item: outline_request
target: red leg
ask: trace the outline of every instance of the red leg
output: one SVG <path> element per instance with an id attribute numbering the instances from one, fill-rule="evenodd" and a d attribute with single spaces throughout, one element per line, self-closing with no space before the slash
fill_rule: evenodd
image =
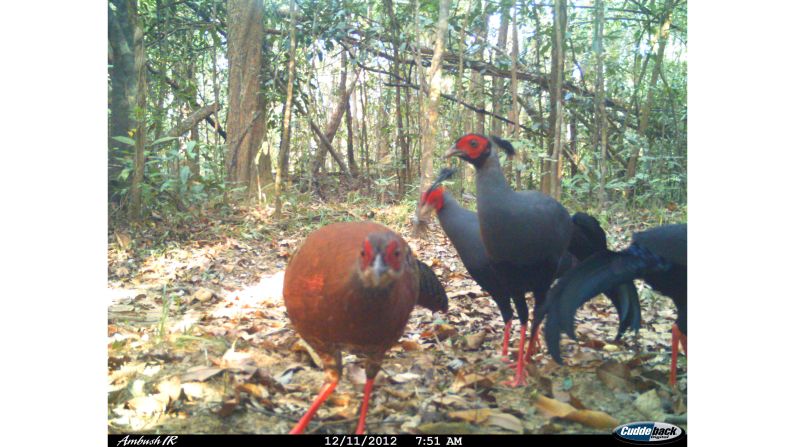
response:
<path id="1" fill-rule="evenodd" d="M 332 393 L 337 385 L 338 379 L 327 383 L 324 387 L 323 387 L 313 403 L 304 415 L 289 433 L 292 434 L 301 434 L 309 423 L 321 405 Z"/>
<path id="2" fill-rule="evenodd" d="M 532 356 L 541 351 L 541 344 L 539 335 L 540 333 L 540 325 L 535 329 L 531 335 L 531 339 L 529 344 L 525 361 L 528 362 L 532 360 Z"/>
<path id="3" fill-rule="evenodd" d="M 358 424 L 356 429 L 355 434 L 364 434 L 366 415 L 368 408 L 370 396 L 375 379 L 371 378 L 367 379 L 364 390 L 364 394 L 360 416 Z"/>
<path id="4" fill-rule="evenodd" d="M 679 347 L 680 341 L 686 355 L 686 336 L 683 334 L 675 323 L 672 328 L 672 350 L 671 367 L 669 381 L 670 385 L 673 386 L 676 384 L 677 372 L 676 372 L 678 356 Z"/>
<path id="5" fill-rule="evenodd" d="M 513 381 L 508 382 L 504 383 L 510 387 L 523 386 L 527 384 L 524 375 L 524 369 L 523 371 L 524 363 L 522 360 L 524 355 L 524 349 L 526 329 L 526 324 L 521 324 L 519 346 L 517 360 L 516 373 Z"/>
<path id="6" fill-rule="evenodd" d="M 501 355 L 502 357 L 502 361 L 506 363 L 510 361 L 508 357 L 508 349 L 510 337 L 510 332 L 512 324 L 512 320 L 508 320 L 504 326 L 504 336 Z"/>

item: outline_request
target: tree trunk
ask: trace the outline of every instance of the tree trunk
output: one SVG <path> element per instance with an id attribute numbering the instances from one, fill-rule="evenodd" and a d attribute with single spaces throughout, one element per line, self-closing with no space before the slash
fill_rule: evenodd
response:
<path id="1" fill-rule="evenodd" d="M 130 192 L 131 197 L 129 209 L 129 220 L 138 221 L 142 216 L 142 204 L 141 189 L 143 181 L 145 165 L 146 121 L 146 93 L 145 60 L 143 31 L 136 13 L 131 4 L 130 15 L 133 20 L 134 30 L 133 46 L 134 50 L 134 66 L 136 79 L 135 100 L 136 105 L 135 114 L 137 127 L 135 131 L 135 150 L 133 170 L 133 175 Z"/>
<path id="2" fill-rule="evenodd" d="M 290 0 L 290 45 L 288 67 L 288 80 L 286 96 L 283 109 L 283 117 L 282 130 L 278 158 L 278 168 L 274 187 L 275 203 L 275 210 L 274 215 L 275 219 L 281 219 L 282 215 L 282 202 L 283 188 L 289 172 L 289 156 L 291 129 L 291 118 L 293 98 L 295 71 L 296 35 L 296 27 L 295 0 Z"/>
<path id="3" fill-rule="evenodd" d="M 329 120 L 323 133 L 328 142 L 332 143 L 338 129 L 341 123 L 346 109 L 346 105 L 358 79 L 359 71 L 355 72 L 353 81 L 350 86 L 346 86 L 347 78 L 347 61 L 343 56 L 343 68 L 341 74 L 339 86 L 339 100 Z M 312 167 L 312 177 L 316 179 L 321 167 L 325 162 L 325 156 L 331 146 L 330 145 L 320 144 Z M 351 175 L 341 158 L 337 154 L 334 157 L 343 173 Z"/>
<path id="4" fill-rule="evenodd" d="M 369 142 L 367 130 L 367 118 L 368 114 L 367 99 L 367 89 L 363 87 L 360 91 L 361 111 L 362 109 L 361 132 L 362 154 L 360 158 L 365 167 L 365 173 L 368 178 L 370 175 L 369 150 Z M 366 88 L 366 73 L 362 73 L 364 77 L 363 84 Z"/>
<path id="5" fill-rule="evenodd" d="M 577 141 L 578 137 L 577 128 L 577 121 L 576 117 L 572 114 L 569 125 L 570 133 L 569 152 L 570 158 L 569 156 L 571 176 L 574 176 L 578 174 L 579 168 L 578 164 L 579 162 L 579 158 L 577 148 Z"/>
<path id="6" fill-rule="evenodd" d="M 598 150 L 600 159 L 599 168 L 599 188 L 598 199 L 601 207 L 605 205 L 607 199 L 605 187 L 607 172 L 607 128 L 606 111 L 604 101 L 605 93 L 604 70 L 604 53 L 603 40 L 604 18 L 604 0 L 596 0 L 595 7 L 594 32 L 593 46 L 596 53 L 596 68 L 597 76 L 595 89 L 596 91 L 596 97 L 594 115 L 594 148 Z"/>
<path id="7" fill-rule="evenodd" d="M 135 2 L 127 0 L 111 0 L 110 4 L 116 8 L 108 8 L 108 27 L 110 75 L 110 113 L 108 135 L 108 200 L 114 202 L 120 201 L 119 190 L 131 182 L 119 179 L 123 167 L 124 161 L 130 158 L 133 152 L 128 144 L 116 141 L 111 137 L 125 137 L 129 138 L 133 136 L 135 124 L 132 114 L 132 105 L 136 99 L 136 81 L 134 46 L 134 32 L 133 23 L 136 12 Z"/>
<path id="8" fill-rule="evenodd" d="M 645 141 L 647 145 L 650 144 L 647 133 L 650 112 L 653 101 L 653 95 L 656 83 L 662 69 L 664 54 L 671 22 L 672 9 L 672 0 L 666 0 L 664 7 L 663 18 L 658 34 L 658 45 L 652 77 L 648 87 L 646 99 L 641 110 L 638 131 L 642 141 Z M 633 150 L 628 161 L 626 176 L 627 180 L 631 180 L 635 178 L 641 146 L 638 143 Z M 627 192 L 632 194 L 632 188 L 630 187 Z"/>
<path id="9" fill-rule="evenodd" d="M 352 92 L 353 100 L 349 97 L 349 98 L 346 104 L 346 111 L 347 145 L 347 163 L 352 176 L 356 177 L 359 175 L 355 157 L 355 132 L 353 124 L 352 102 L 354 107 L 356 106 L 355 96 Z"/>
<path id="10" fill-rule="evenodd" d="M 497 49 L 496 54 L 504 54 L 507 46 L 508 27 L 510 20 L 510 6 L 503 3 L 500 20 L 500 25 L 498 30 Z M 492 110 L 494 114 L 501 115 L 504 113 L 502 105 L 502 98 L 504 94 L 504 79 L 497 77 L 492 77 Z M 500 120 L 491 118 L 491 134 L 502 137 L 502 124 Z M 511 82 L 513 82 L 514 68 L 512 65 L 511 78 Z"/>
<path id="11" fill-rule="evenodd" d="M 542 182 L 542 191 L 557 199 L 560 199 L 561 165 L 561 159 L 563 147 L 563 119 L 562 88 L 564 68 L 566 21 L 566 0 L 555 0 L 553 16 L 554 20 L 553 33 L 553 44 L 552 67 L 550 75 L 550 135 L 547 154 L 549 158 L 545 163 L 546 168 L 543 173 Z"/>
<path id="12" fill-rule="evenodd" d="M 511 82 L 510 86 L 511 98 L 511 103 L 510 120 L 514 122 L 511 128 L 511 137 L 514 141 L 520 137 L 520 132 L 518 124 L 520 113 L 518 98 L 518 83 L 517 70 L 519 45 L 517 23 L 518 8 L 514 8 L 514 14 L 512 22 L 512 36 L 511 59 L 512 64 L 511 69 Z M 514 179 L 516 188 L 521 189 L 521 169 L 517 166 L 514 170 L 515 177 Z M 525 152 L 520 150 L 518 155 L 522 161 L 522 166 L 526 157 Z"/>
<path id="13" fill-rule="evenodd" d="M 262 41 L 264 36 L 263 3 L 257 0 L 228 0 L 227 6 L 228 14 L 229 106 L 227 118 L 227 158 L 226 162 L 227 180 L 232 184 L 246 187 L 249 192 L 253 192 L 254 156 L 260 148 L 264 134 L 264 106 L 263 97 L 259 94 L 262 59 Z"/>
<path id="14" fill-rule="evenodd" d="M 481 16 L 475 30 L 479 47 L 478 51 L 475 56 L 476 60 L 482 61 L 484 57 L 484 49 L 487 42 L 486 38 L 488 34 L 488 16 L 485 3 L 480 0 L 477 0 L 478 5 L 480 6 Z M 477 108 L 485 111 L 484 79 L 483 75 L 475 69 L 472 72 L 473 94 L 473 99 Z M 485 134 L 485 114 L 479 111 L 476 115 L 474 133 Z"/>
<path id="15" fill-rule="evenodd" d="M 439 13 L 433 58 L 428 74 L 429 94 L 427 112 L 427 126 L 424 133 L 421 160 L 421 190 L 425 191 L 433 182 L 435 176 L 433 170 L 433 150 L 436 145 L 435 143 L 437 131 L 438 109 L 441 90 L 442 70 L 441 63 L 444 50 L 445 38 L 448 27 L 448 17 L 450 0 L 441 0 L 439 6 Z"/>
<path id="16" fill-rule="evenodd" d="M 406 184 L 409 180 L 410 176 L 410 162 L 409 143 L 404 131 L 402 113 L 403 108 L 401 102 L 401 88 L 397 87 L 395 93 L 395 112 L 397 128 L 397 141 L 400 148 L 400 170 L 398 176 L 398 197 L 401 198 L 405 194 Z M 400 30 L 400 25 L 396 18 L 392 0 L 385 0 L 384 4 L 390 19 L 391 24 L 390 28 L 394 59 L 391 63 L 391 70 L 396 81 L 400 78 L 398 61 L 400 42 L 399 38 Z"/>

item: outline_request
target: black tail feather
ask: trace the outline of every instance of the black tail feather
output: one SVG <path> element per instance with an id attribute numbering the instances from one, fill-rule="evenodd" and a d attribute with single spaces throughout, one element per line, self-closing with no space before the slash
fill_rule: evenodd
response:
<path id="1" fill-rule="evenodd" d="M 639 304 L 632 280 L 640 275 L 648 266 L 648 261 L 628 254 L 606 251 L 594 255 L 562 277 L 549 294 L 549 305 L 545 335 L 549 351 L 555 360 L 561 363 L 559 343 L 561 330 L 565 331 L 572 339 L 576 338 L 574 327 L 574 320 L 577 309 L 594 296 L 607 291 L 611 300 L 618 310 L 620 320 L 619 337 L 628 326 L 638 330 L 640 321 Z"/>
<path id="2" fill-rule="evenodd" d="M 494 141 L 503 151 L 505 151 L 508 156 L 514 156 L 516 152 L 514 148 L 511 143 L 503 139 L 493 135 L 489 136 L 493 142 Z"/>
<path id="3" fill-rule="evenodd" d="M 443 286 L 431 268 L 417 259 L 417 264 L 420 280 L 420 291 L 417 304 L 434 312 L 438 311 L 447 312 L 448 308 L 448 298 Z"/>
<path id="4" fill-rule="evenodd" d="M 429 192 L 437 188 L 443 182 L 447 180 L 453 176 L 457 171 L 455 168 L 442 168 L 439 173 L 437 177 L 427 190 Z"/>

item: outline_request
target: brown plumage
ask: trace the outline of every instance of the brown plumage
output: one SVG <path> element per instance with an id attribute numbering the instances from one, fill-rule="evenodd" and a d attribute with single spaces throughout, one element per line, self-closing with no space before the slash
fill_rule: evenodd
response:
<path id="1" fill-rule="evenodd" d="M 416 260 L 406 242 L 397 234 L 382 225 L 371 222 L 348 222 L 329 225 L 312 232 L 290 262 L 285 273 L 283 294 L 288 315 L 296 330 L 314 349 L 323 361 L 326 374 L 326 383 L 311 407 L 290 433 L 302 433 L 319 407 L 335 388 L 341 373 L 341 350 L 365 356 L 366 383 L 361 413 L 356 433 L 363 433 L 368 403 L 374 379 L 379 370 L 386 351 L 395 344 L 403 333 L 413 307 L 419 304 L 434 310 L 447 310 L 447 299 L 443 287 L 430 269 Z"/>

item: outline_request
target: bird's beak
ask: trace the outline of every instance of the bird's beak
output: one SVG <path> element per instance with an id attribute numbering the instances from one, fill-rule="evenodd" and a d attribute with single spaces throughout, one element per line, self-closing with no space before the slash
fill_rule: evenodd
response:
<path id="1" fill-rule="evenodd" d="M 372 271 L 374 282 L 377 285 L 381 283 L 381 276 L 387 272 L 388 268 L 383 261 L 381 254 L 377 254 L 375 258 L 372 265 Z"/>
<path id="2" fill-rule="evenodd" d="M 446 152 L 445 154 L 445 158 L 448 158 L 452 156 L 461 156 L 462 154 L 455 146 L 451 146 Z"/>

